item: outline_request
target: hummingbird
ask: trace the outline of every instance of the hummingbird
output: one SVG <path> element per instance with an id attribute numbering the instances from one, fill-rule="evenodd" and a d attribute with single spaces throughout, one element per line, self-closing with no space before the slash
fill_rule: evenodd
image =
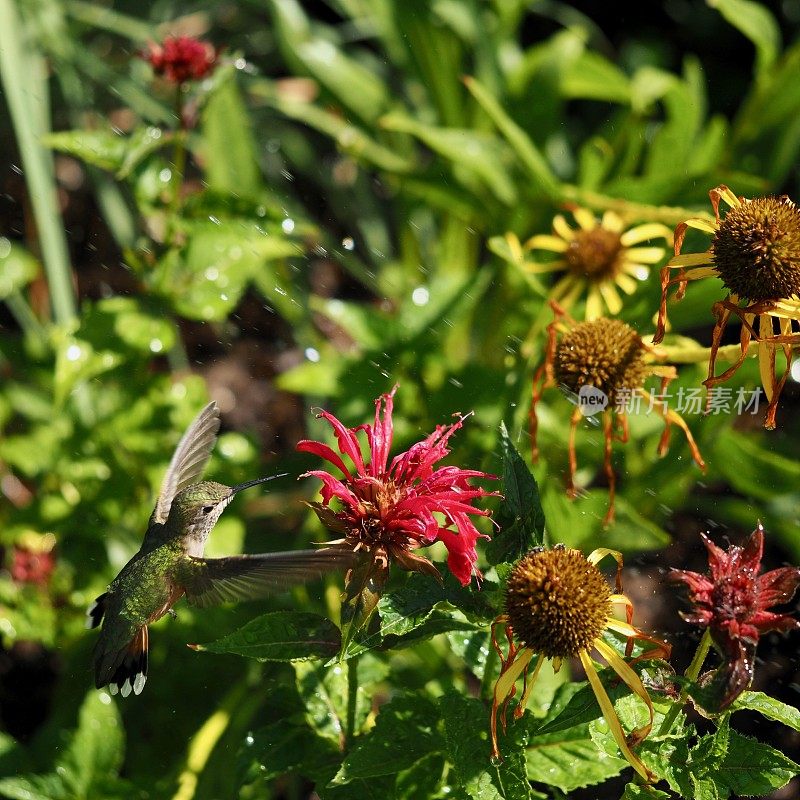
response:
<path id="1" fill-rule="evenodd" d="M 314 550 L 204 558 L 205 544 L 219 517 L 238 492 L 281 476 L 262 477 L 232 487 L 199 479 L 210 457 L 221 424 L 216 403 L 212 401 L 199 413 L 179 441 L 164 478 L 141 547 L 87 611 L 86 628 L 103 627 L 92 654 L 96 688 L 109 687 L 110 694 L 141 694 L 148 674 L 149 625 L 168 613 L 174 616 L 173 605 L 184 596 L 191 605 L 202 608 L 218 603 L 256 598 L 301 583 L 334 569 L 351 566 L 356 556 L 349 550 L 327 547 Z"/>

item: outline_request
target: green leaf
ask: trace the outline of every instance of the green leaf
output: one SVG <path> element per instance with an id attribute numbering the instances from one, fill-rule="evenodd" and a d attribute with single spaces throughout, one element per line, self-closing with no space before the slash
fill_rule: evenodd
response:
<path id="1" fill-rule="evenodd" d="M 501 105 L 477 79 L 469 77 L 465 79 L 466 86 L 506 139 L 530 175 L 544 194 L 551 196 L 557 195 L 558 183 L 546 160 L 527 134 L 506 112 Z"/>
<path id="2" fill-rule="evenodd" d="M 6 237 L 0 237 L 0 300 L 4 299 L 13 293 L 20 290 L 34 279 L 39 271 L 39 263 L 27 249 L 11 242 Z"/>
<path id="3" fill-rule="evenodd" d="M 250 119 L 234 76 L 221 81 L 209 96 L 202 114 L 203 149 L 206 178 L 210 187 L 229 194 L 250 197 L 256 197 L 262 190 L 262 181 L 257 155 L 257 150 Z"/>
<path id="4" fill-rule="evenodd" d="M 289 611 L 278 611 L 259 616 L 236 631 L 214 642 L 192 646 L 196 650 L 220 654 L 235 654 L 266 661 L 291 661 L 318 658 L 329 658 L 340 651 L 341 635 L 339 629 L 328 619 L 312 613 Z"/>
<path id="5" fill-rule="evenodd" d="M 667 793 L 648 785 L 647 786 L 635 783 L 628 783 L 620 800 L 670 800 L 670 795 Z"/>
<path id="6" fill-rule="evenodd" d="M 424 124 L 408 116 L 395 112 L 380 119 L 381 126 L 392 131 L 407 133 L 416 137 L 433 150 L 453 163 L 454 172 L 474 191 L 480 194 L 484 187 L 488 188 L 496 198 L 506 205 L 512 205 L 517 199 L 516 187 L 504 166 L 504 145 L 494 137 L 481 132 L 469 129 L 440 128 Z"/>
<path id="7" fill-rule="evenodd" d="M 450 691 L 439 699 L 439 707 L 444 723 L 446 753 L 453 766 L 453 775 L 465 794 L 474 800 L 496 800 L 501 797 L 510 800 L 525 800 L 532 796 L 526 775 L 521 751 L 518 747 L 514 752 L 504 752 L 504 761 L 496 767 L 491 764 L 489 758 L 490 752 L 488 710 L 481 701 Z"/>
<path id="8" fill-rule="evenodd" d="M 172 136 L 153 126 L 139 127 L 128 136 L 109 130 L 77 130 L 52 133 L 43 138 L 43 143 L 52 149 L 72 156 L 89 164 L 111 172 L 117 173 L 120 178 L 126 177 L 146 156 L 171 142 Z"/>
<path id="9" fill-rule="evenodd" d="M 566 792 L 583 787 L 598 784 L 620 773 L 629 764 L 626 760 L 601 753 L 590 735 L 589 724 L 585 723 L 568 727 L 558 732 L 546 734 L 532 733 L 525 752 L 527 775 L 530 780 L 557 787 Z"/>
<path id="10" fill-rule="evenodd" d="M 394 774 L 413 765 L 420 759 L 439 750 L 442 741 L 435 731 L 440 717 L 436 706 L 422 694 L 396 696 L 381 708 L 374 728 L 354 741 L 352 746 L 333 781 L 334 784 L 345 784 L 357 778 L 369 778 L 375 776 Z"/>
<path id="11" fill-rule="evenodd" d="M 154 306 L 149 308 L 145 299 L 118 296 L 99 301 L 95 307 L 98 313 L 112 315 L 114 333 L 127 345 L 141 351 L 154 354 L 166 353 L 174 346 L 177 336 L 175 324 L 164 316 L 163 309 Z"/>
<path id="12" fill-rule="evenodd" d="M 739 696 L 730 707 L 731 711 L 747 710 L 756 711 L 766 718 L 777 721 L 800 732 L 800 710 L 782 702 L 762 692 L 746 691 Z"/>
<path id="13" fill-rule="evenodd" d="M 628 105 L 631 101 L 631 87 L 629 78 L 614 64 L 595 52 L 583 51 L 580 55 L 568 64 L 562 79 L 561 88 L 565 97 L 572 98 L 603 100 Z"/>
<path id="14" fill-rule="evenodd" d="M 124 747 L 124 732 L 121 719 L 115 703 L 110 695 L 104 691 L 90 691 L 81 707 L 78 722 L 78 727 L 67 752 L 56 767 L 56 773 L 64 776 L 65 781 L 69 784 L 75 797 L 91 797 L 97 794 L 105 781 L 115 778 L 122 763 Z"/>
<path id="15" fill-rule="evenodd" d="M 54 376 L 54 397 L 56 406 L 61 406 L 76 386 L 116 367 L 122 362 L 122 355 L 110 350 L 96 351 L 89 342 L 67 335 L 62 330 L 55 333 L 56 362 Z"/>
<path id="16" fill-rule="evenodd" d="M 444 776 L 445 760 L 440 753 L 434 752 L 422 758 L 409 768 L 398 773 L 396 784 L 397 800 L 419 800 L 419 798 L 438 796 Z"/>
<path id="17" fill-rule="evenodd" d="M 756 49 L 756 73 L 760 75 L 764 73 L 775 63 L 781 48 L 781 38 L 780 29 L 772 13 L 761 4 L 750 0 L 707 0 L 709 6 L 717 9 L 727 22 L 736 28 L 753 43 Z"/>
<path id="18" fill-rule="evenodd" d="M 715 781 L 728 788 L 731 793 L 742 796 L 757 796 L 764 795 L 783 786 L 800 772 L 800 766 L 772 747 L 731 730 L 727 754 L 720 768 L 719 773 L 714 775 Z"/>
<path id="19" fill-rule="evenodd" d="M 774 500 L 777 496 L 796 492 L 800 483 L 800 463 L 782 455 L 769 446 L 764 436 L 749 436 L 734 430 L 728 429 L 721 431 L 714 441 L 714 449 L 711 464 L 730 482 L 731 486 L 746 496 L 764 500 Z"/>
<path id="20" fill-rule="evenodd" d="M 503 500 L 496 518 L 502 529 L 492 539 L 486 548 L 486 557 L 490 564 L 515 561 L 533 548 L 543 544 L 545 520 L 537 483 L 511 439 L 505 424 L 501 422 L 500 443 L 503 462 Z"/>

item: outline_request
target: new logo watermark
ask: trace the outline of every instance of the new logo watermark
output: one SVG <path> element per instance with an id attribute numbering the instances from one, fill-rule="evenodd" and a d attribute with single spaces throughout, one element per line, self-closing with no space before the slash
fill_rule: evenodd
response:
<path id="1" fill-rule="evenodd" d="M 581 414 L 585 417 L 591 417 L 604 411 L 607 407 L 609 403 L 609 398 L 603 391 L 595 387 L 589 385 L 585 385 L 580 387 L 577 397 L 577 404 Z"/>

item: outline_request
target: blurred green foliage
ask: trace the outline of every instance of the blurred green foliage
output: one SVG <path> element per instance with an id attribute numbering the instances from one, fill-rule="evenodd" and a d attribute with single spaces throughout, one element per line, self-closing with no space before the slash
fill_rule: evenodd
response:
<path id="1" fill-rule="evenodd" d="M 44 703 L 44 721 L 24 746 L 5 733 L 0 741 L 0 794 L 10 798 L 173 797 L 307 797 L 311 781 L 322 798 L 537 798 L 601 782 L 625 767 L 595 705 L 572 727 L 540 733 L 581 688 L 562 675 L 540 683 L 531 714 L 508 729 L 502 766 L 488 764 L 487 705 L 499 669 L 486 626 L 500 611 L 505 565 L 543 538 L 588 550 L 599 545 L 633 553 L 666 547 L 676 521 L 687 517 L 749 531 L 758 516 L 790 557 L 800 560 L 796 398 L 788 391 L 777 433 L 765 434 L 755 421 L 719 416 L 689 419 L 710 470 L 702 477 L 676 434 L 670 454 L 657 460 L 658 420 L 633 420 L 630 443 L 613 455 L 620 479 L 616 524 L 603 532 L 602 436 L 588 425 L 578 431 L 581 497 L 572 503 L 562 493 L 569 405 L 557 390 L 545 396 L 540 412 L 541 461 L 528 474 L 530 378 L 543 353 L 547 285 L 530 283 L 487 243 L 495 237 L 547 233 L 559 207 L 576 205 L 674 225 L 707 202 L 707 190 L 723 182 L 742 195 L 797 191 L 800 136 L 797 24 L 750 0 L 714 0 L 679 23 L 694 33 L 695 50 L 669 52 L 645 26 L 605 33 L 614 12 L 600 19 L 562 2 L 510 0 L 333 0 L 323 9 L 291 0 L 233 4 L 60 0 L 0 0 L 0 74 L 7 111 L 0 126 L 9 161 L 21 167 L 26 207 L 0 234 L 0 551 L 0 645 L 16 659 L 29 644 L 57 655 L 53 692 Z M 417 575 L 396 577 L 379 603 L 381 625 L 337 660 L 338 607 L 337 579 L 264 603 L 256 620 L 253 606 L 181 613 L 155 627 L 147 696 L 121 704 L 89 688 L 90 637 L 82 631 L 84 609 L 136 550 L 172 448 L 208 394 L 192 333 L 201 325 L 224 350 L 250 335 L 241 308 L 253 298 L 274 338 L 286 337 L 293 357 L 281 363 L 273 384 L 310 405 L 331 401 L 348 425 L 367 420 L 374 397 L 398 383 L 397 448 L 461 411 L 475 413 L 453 443 L 458 464 L 502 475 L 506 499 L 481 594 Z M 714 797 L 765 792 L 789 781 L 797 766 L 764 744 L 757 747 L 762 770 L 745 786 L 720 767 L 756 753 L 743 737 L 720 728 L 703 739 L 682 717 L 672 735 L 646 742 L 644 758 L 673 791 Z M 287 442 L 265 467 L 291 473 L 260 504 L 238 501 L 214 530 L 212 554 L 300 547 L 323 535 L 299 501 L 311 491 L 292 482 L 310 464 Z M 92 206 L 119 264 L 105 264 L 116 288 L 98 288 L 71 248 L 58 207 L 55 153 L 83 169 Z M 196 124 L 179 125 L 173 93 L 135 53 L 179 25 L 224 47 L 220 69 L 180 97 Z M 253 429 L 223 432 L 207 475 L 231 485 L 265 470 Z M 708 341 L 709 309 L 721 286 L 703 282 L 670 312 L 674 330 Z M 621 316 L 650 334 L 660 290 L 653 278 L 630 299 Z M 54 571 L 38 583 L 11 578 L 17 552 L 55 553 Z M 709 73 L 702 45 L 716 37 L 729 44 L 729 69 Z M 315 625 L 319 648 L 295 647 L 293 632 Z M 685 366 L 675 386 L 698 386 L 701 368 Z M 690 774 L 663 768 L 665 747 L 675 763 L 700 765 Z M 758 371 L 747 363 L 736 380 L 757 387 Z M 336 272 L 335 293 L 320 278 L 322 267 Z M 798 729 L 785 705 L 772 717 Z M 187 651 L 185 642 L 203 642 L 209 654 Z"/>

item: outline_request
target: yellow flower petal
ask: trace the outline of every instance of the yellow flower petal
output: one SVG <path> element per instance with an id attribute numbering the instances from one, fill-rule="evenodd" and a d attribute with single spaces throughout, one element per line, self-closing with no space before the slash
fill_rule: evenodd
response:
<path id="1" fill-rule="evenodd" d="M 568 242 L 575 238 L 575 232 L 568 224 L 563 216 L 564 215 L 556 215 L 553 220 L 552 225 L 554 232 Z"/>
<path id="2" fill-rule="evenodd" d="M 593 565 L 597 565 L 601 560 L 607 556 L 612 556 L 617 563 L 618 567 L 622 568 L 623 562 L 622 555 L 619 551 L 604 547 L 600 547 L 592 551 L 587 557 L 587 561 Z"/>
<path id="3" fill-rule="evenodd" d="M 507 671 L 499 677 L 494 688 L 494 701 L 499 704 L 508 696 L 517 680 L 529 663 L 534 655 L 533 651 L 528 648 L 523 648 L 518 654 L 516 658 Z"/>
<path id="4" fill-rule="evenodd" d="M 585 318 L 590 321 L 603 316 L 603 303 L 601 294 L 596 284 L 590 284 L 586 303 Z"/>
<path id="5" fill-rule="evenodd" d="M 541 274 L 550 272 L 554 272 L 566 269 L 567 265 L 565 261 L 561 260 L 557 260 L 547 263 L 541 263 L 526 261 L 520 264 L 520 268 L 525 272 L 529 274 Z"/>
<path id="6" fill-rule="evenodd" d="M 761 382 L 766 394 L 768 402 L 772 401 L 774 392 L 775 374 L 775 348 L 761 340 L 758 344 L 758 357 Z M 770 318 L 766 315 L 759 315 L 759 335 L 763 337 L 765 336 L 772 335 L 772 324 Z M 765 320 L 769 321 L 769 327 L 766 326 Z"/>
<path id="7" fill-rule="evenodd" d="M 625 735 L 610 699 L 601 682 L 591 659 L 585 651 L 580 651 L 580 659 L 587 677 L 596 697 L 604 717 L 618 746 L 626 759 L 636 771 L 645 781 L 649 782 L 653 779 L 646 767 L 630 749 L 627 744 Z"/>
<path id="8" fill-rule="evenodd" d="M 624 224 L 622 219 L 619 215 L 612 211 L 609 210 L 604 212 L 601 221 L 601 226 L 605 229 L 615 233 L 619 233 L 623 232 Z"/>
<path id="9" fill-rule="evenodd" d="M 659 223 L 647 223 L 632 228 L 621 235 L 620 240 L 621 244 L 625 247 L 629 247 L 654 238 L 662 238 L 670 242 L 672 235 L 672 231 L 665 226 Z"/>
<path id="10" fill-rule="evenodd" d="M 702 253 L 692 253 L 675 256 L 669 260 L 666 266 L 672 268 L 713 264 L 713 256 L 710 250 Z"/>
<path id="11" fill-rule="evenodd" d="M 541 653 L 538 657 L 537 662 L 532 674 L 528 675 L 524 691 L 519 703 L 514 712 L 514 717 L 519 718 L 522 714 L 528 703 L 530 695 L 538 677 L 541 667 L 545 660 Z"/>
<path id="12" fill-rule="evenodd" d="M 646 264 L 655 264 L 662 260 L 665 254 L 666 249 L 662 247 L 635 247 L 627 250 L 626 257 L 634 261 Z"/>
<path id="13" fill-rule="evenodd" d="M 716 225 L 712 222 L 706 219 L 700 218 L 689 218 L 683 222 L 687 226 L 713 235 L 716 231 Z"/>
<path id="14" fill-rule="evenodd" d="M 572 213 L 576 221 L 583 230 L 592 230 L 598 226 L 596 217 L 589 211 L 583 208 L 578 208 Z"/>
<path id="15" fill-rule="evenodd" d="M 739 199 L 728 187 L 723 185 L 716 188 L 720 198 L 726 202 L 731 207 L 737 207 L 742 204 Z"/>
<path id="16" fill-rule="evenodd" d="M 526 242 L 524 246 L 526 250 L 535 249 L 544 249 L 559 253 L 563 253 L 567 250 L 569 245 L 561 238 L 547 234 L 540 234 L 532 237 Z"/>
<path id="17" fill-rule="evenodd" d="M 598 285 L 599 290 L 611 314 L 615 315 L 619 313 L 623 306 L 623 302 L 613 283 L 606 281 Z"/>
<path id="18" fill-rule="evenodd" d="M 649 276 L 650 272 L 650 268 L 642 264 L 631 262 L 624 262 L 621 270 L 626 274 L 632 275 L 638 280 L 646 280 Z"/>
<path id="19" fill-rule="evenodd" d="M 637 281 L 629 275 L 623 274 L 618 274 L 615 279 L 616 284 L 627 294 L 630 295 L 634 293 L 638 287 Z"/>

